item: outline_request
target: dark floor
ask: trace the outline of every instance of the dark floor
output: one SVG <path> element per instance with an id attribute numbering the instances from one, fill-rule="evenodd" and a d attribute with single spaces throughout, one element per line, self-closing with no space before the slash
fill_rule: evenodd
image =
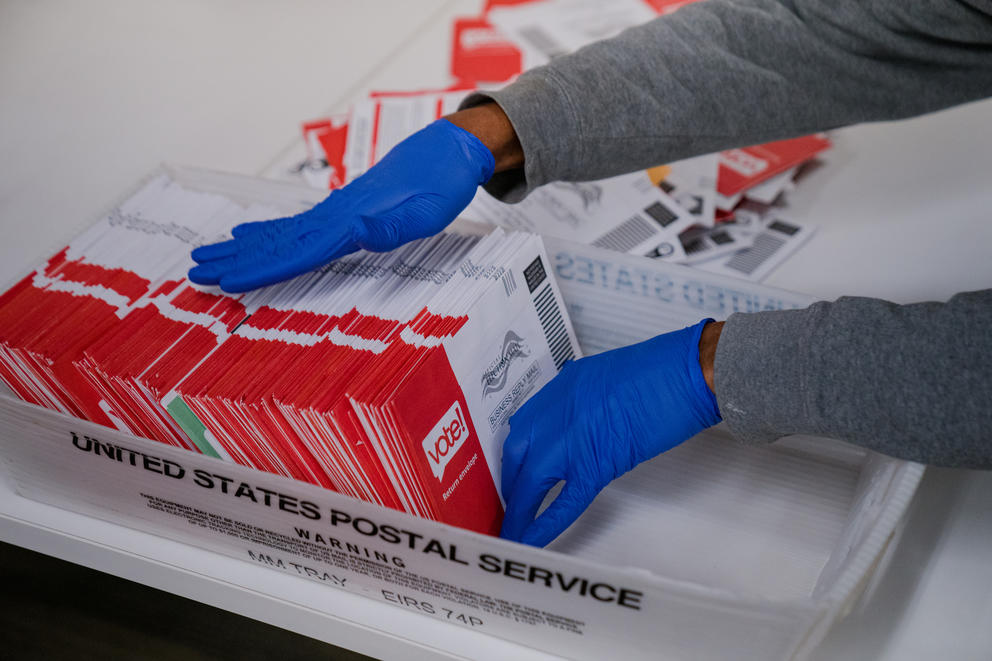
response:
<path id="1" fill-rule="evenodd" d="M 155 589 L 0 542 L 0 587 L 3 597 L 0 606 L 0 657 L 7 659 L 61 659 L 110 661 L 118 659 L 181 660 L 235 659 L 239 661 L 325 659 L 356 661 L 370 658 Z"/>

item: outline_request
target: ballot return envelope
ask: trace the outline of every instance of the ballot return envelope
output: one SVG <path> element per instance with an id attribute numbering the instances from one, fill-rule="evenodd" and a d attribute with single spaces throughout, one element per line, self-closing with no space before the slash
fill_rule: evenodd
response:
<path id="1" fill-rule="evenodd" d="M 231 562 L 252 563 L 375 599 L 385 611 L 381 630 L 389 632 L 388 609 L 403 609 L 567 658 L 803 659 L 854 604 L 880 570 L 924 469 L 836 441 L 795 436 L 761 448 L 740 445 L 721 425 L 642 465 L 608 486 L 580 519 L 546 549 L 538 549 L 416 517 L 314 486 L 117 431 L 4 396 L 0 397 L 0 446 L 8 479 L 20 496 L 229 556 Z M 795 293 L 557 239 L 545 239 L 546 253 L 585 355 L 636 342 L 710 317 L 722 319 L 734 312 L 804 307 L 812 299 Z M 215 193 L 245 204 L 266 204 L 292 213 L 322 198 L 321 192 L 282 183 L 170 166 L 162 170 L 189 189 Z M 320 611 L 324 604 L 307 602 L 306 607 Z"/>

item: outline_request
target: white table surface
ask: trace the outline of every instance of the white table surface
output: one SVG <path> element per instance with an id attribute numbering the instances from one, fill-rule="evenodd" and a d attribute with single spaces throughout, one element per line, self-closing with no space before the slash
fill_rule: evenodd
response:
<path id="1" fill-rule="evenodd" d="M 230 2 L 103 0 L 89 2 L 12 0 L 0 4 L 0 277 L 4 283 L 64 242 L 161 161 L 250 174 L 267 171 L 294 141 L 299 122 L 340 107 L 361 88 L 418 88 L 446 84 L 450 18 L 477 12 L 477 0 Z M 795 218 L 818 224 L 818 234 L 766 282 L 830 299 L 843 294 L 878 296 L 901 302 L 946 298 L 958 291 L 992 286 L 992 102 L 984 102 L 905 122 L 855 127 L 841 132 L 829 163 L 791 197 Z M 378 657 L 548 658 L 525 648 L 371 602 L 363 598 L 21 499 L 0 483 L 0 539 L 163 589 Z M 812 658 L 816 661 L 847 660 L 988 659 L 992 653 L 992 474 L 973 471 L 930 469 L 925 476 L 888 569 L 865 600 L 831 632 Z"/>

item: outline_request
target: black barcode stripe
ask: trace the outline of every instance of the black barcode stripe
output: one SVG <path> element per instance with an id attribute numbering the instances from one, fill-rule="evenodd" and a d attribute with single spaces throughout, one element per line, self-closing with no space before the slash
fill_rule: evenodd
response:
<path id="1" fill-rule="evenodd" d="M 566 346 L 568 341 L 567 332 L 552 331 L 548 333 L 548 340 L 553 354 L 557 354 L 560 348 Z M 560 319 L 556 319 L 549 323 L 554 323 L 561 324 Z"/>
<path id="2" fill-rule="evenodd" d="M 644 209 L 644 211 L 648 216 L 652 218 L 665 229 L 667 227 L 678 218 L 677 214 L 659 202 L 655 202 Z"/>
<path id="3" fill-rule="evenodd" d="M 539 317 L 542 317 L 548 315 L 555 305 L 555 301 L 553 296 L 549 295 L 544 297 L 538 297 L 535 301 L 535 307 Z"/>
<path id="4" fill-rule="evenodd" d="M 699 237 L 683 243 L 683 248 L 686 254 L 689 255 L 703 251 L 707 248 L 704 237 Z"/>
<path id="5" fill-rule="evenodd" d="M 552 353 L 552 357 L 556 365 L 559 369 L 564 362 L 573 357 L 571 345 L 566 335 L 562 337 Z"/>
<path id="6" fill-rule="evenodd" d="M 553 349 L 553 353 L 557 353 L 560 347 L 564 347 L 567 342 L 567 331 L 566 333 L 563 327 L 560 333 L 556 332 L 554 336 L 550 339 L 550 343 Z"/>
<path id="7" fill-rule="evenodd" d="M 800 229 L 799 227 L 781 220 L 776 220 L 769 224 L 767 229 L 772 230 L 791 236 L 796 234 Z"/>
<path id="8" fill-rule="evenodd" d="M 547 339 L 549 340 L 549 344 L 553 344 L 559 342 L 561 338 L 567 336 L 567 333 L 559 315 L 554 315 L 549 321 L 553 329 Z"/>
<path id="9" fill-rule="evenodd" d="M 566 335 L 561 336 L 556 342 L 552 350 L 552 357 L 555 363 L 556 367 L 560 367 L 571 353 L 572 349 L 566 333 Z"/>
<path id="10" fill-rule="evenodd" d="M 554 299 L 552 295 L 550 295 L 550 290 L 542 290 L 548 292 L 548 295 L 540 295 L 535 298 L 535 306 L 539 315 L 544 314 L 547 308 L 548 308 L 554 304 Z"/>
<path id="11" fill-rule="evenodd" d="M 620 252 L 627 252 L 655 236 L 657 232 L 649 222 L 639 215 L 635 215 L 594 241 L 592 245 Z"/>
<path id="12" fill-rule="evenodd" d="M 774 254 L 784 245 L 785 241 L 763 232 L 757 236 L 752 246 L 737 253 L 725 266 L 749 275 Z"/>
<path id="13" fill-rule="evenodd" d="M 566 338 L 561 345 L 557 347 L 552 355 L 556 368 L 560 369 L 563 364 L 574 357 L 571 345 Z"/>
<path id="14" fill-rule="evenodd" d="M 570 341 L 567 334 L 563 329 L 561 333 L 557 334 L 552 338 L 548 342 L 551 355 L 555 364 L 559 368 L 568 359 L 572 356 L 572 349 Z M 561 323 L 559 319 L 556 323 Z"/>
<path id="15" fill-rule="evenodd" d="M 507 271 L 504 275 L 502 280 L 507 296 L 511 296 L 516 289 L 517 285 L 512 271 Z"/>
<path id="16" fill-rule="evenodd" d="M 535 307 L 556 369 L 561 369 L 563 364 L 574 357 L 574 353 L 561 310 L 551 288 L 550 284 L 546 284 L 534 298 Z"/>

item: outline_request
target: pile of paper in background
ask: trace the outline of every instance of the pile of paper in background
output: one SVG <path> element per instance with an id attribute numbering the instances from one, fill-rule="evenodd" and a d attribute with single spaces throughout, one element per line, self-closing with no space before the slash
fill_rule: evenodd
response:
<path id="1" fill-rule="evenodd" d="M 149 438 L 319 485 L 412 514 L 496 535 L 503 513 L 494 475 L 509 416 L 579 351 L 539 236 L 498 229 L 483 237 L 446 234 L 418 241 L 389 253 L 358 253 L 284 283 L 239 296 L 196 287 L 186 281 L 191 248 L 227 237 L 234 224 L 282 215 L 280 208 L 246 207 L 220 195 L 189 190 L 162 174 L 0 297 L 0 377 L 24 400 Z"/>
<path id="2" fill-rule="evenodd" d="M 714 272 L 760 281 L 797 250 L 816 228 L 789 218 L 785 195 L 794 187 L 802 167 L 831 145 L 825 136 L 815 135 L 701 156 L 613 178 L 589 182 L 556 182 L 539 188 L 518 205 L 505 205 L 481 191 L 463 215 L 470 219 L 683 264 Z M 512 81 L 522 71 L 688 4 L 692 0 L 616 0 L 606 3 L 595 0 L 489 0 L 480 16 L 460 18 L 453 21 L 450 66 L 451 86 L 438 90 L 372 92 L 354 102 L 347 113 L 302 124 L 306 158 L 296 169 L 310 185 L 325 189 L 338 188 L 366 171 L 396 143 L 432 121 L 457 110 L 459 104 L 471 91 L 497 88 Z"/>

